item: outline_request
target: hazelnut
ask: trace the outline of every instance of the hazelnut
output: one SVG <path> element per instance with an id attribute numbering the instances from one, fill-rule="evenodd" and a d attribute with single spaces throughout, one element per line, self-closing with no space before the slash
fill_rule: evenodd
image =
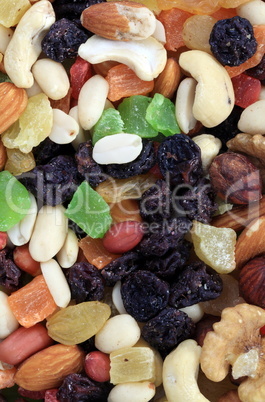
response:
<path id="1" fill-rule="evenodd" d="M 226 152 L 215 157 L 209 169 L 209 173 L 212 185 L 219 197 L 225 200 L 226 202 L 234 204 L 246 204 L 257 201 L 261 198 L 261 191 L 262 185 L 259 171 L 246 155 L 233 152 Z"/>
<path id="2" fill-rule="evenodd" d="M 259 256 L 252 259 L 245 264 L 241 270 L 239 276 L 239 289 L 243 297 L 248 303 L 256 305 L 260 307 L 265 308 L 265 299 L 264 295 L 265 281 L 265 254 Z"/>

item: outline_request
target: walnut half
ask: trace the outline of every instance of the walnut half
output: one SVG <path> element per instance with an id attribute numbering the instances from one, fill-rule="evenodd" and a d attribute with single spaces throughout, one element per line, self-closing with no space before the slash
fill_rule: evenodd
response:
<path id="1" fill-rule="evenodd" d="M 213 325 L 213 331 L 208 332 L 205 338 L 200 359 L 201 369 L 209 379 L 216 382 L 222 381 L 228 373 L 231 365 L 232 367 L 232 376 L 236 379 L 247 376 L 247 378 L 239 385 L 238 392 L 239 397 L 242 402 L 265 401 L 265 361 L 264 357 L 265 349 L 265 338 L 260 335 L 260 328 L 265 325 L 265 311 L 259 307 L 245 303 L 229 308 L 224 309 L 221 316 L 221 320 Z"/>

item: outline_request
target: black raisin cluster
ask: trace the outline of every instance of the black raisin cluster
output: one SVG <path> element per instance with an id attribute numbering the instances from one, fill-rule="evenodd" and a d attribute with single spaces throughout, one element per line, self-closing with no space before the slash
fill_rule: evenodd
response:
<path id="1" fill-rule="evenodd" d="M 92 157 L 92 143 L 90 140 L 80 144 L 75 155 L 77 166 L 78 171 L 84 180 L 88 181 L 92 187 L 96 187 L 100 183 L 106 180 L 106 176 L 103 171 L 103 169 Z"/>
<path id="2" fill-rule="evenodd" d="M 93 381 L 89 378 L 83 374 L 77 374 L 69 374 L 64 380 L 62 384 L 59 388 L 56 397 L 59 402 L 83 402 L 87 401 L 100 402 L 107 401 L 109 393 L 112 387 L 109 383 L 104 382 L 102 383 Z"/>
<path id="3" fill-rule="evenodd" d="M 81 303 L 87 301 L 99 301 L 103 299 L 104 293 L 104 282 L 103 278 L 100 274 L 99 270 L 91 264 L 87 262 L 80 262 L 74 264 L 67 272 L 67 279 L 70 287 L 72 299 L 75 299 L 77 303 Z"/>
<path id="4" fill-rule="evenodd" d="M 56 0 L 53 2 L 53 6 L 57 20 L 64 18 L 66 18 L 70 20 L 79 20 L 82 12 L 83 12 L 83 10 L 94 4 L 105 2 L 105 0 Z"/>
<path id="5" fill-rule="evenodd" d="M 89 36 L 87 32 L 73 21 L 64 18 L 55 22 L 50 28 L 48 32 L 42 41 L 41 45 L 43 53 L 49 58 L 57 62 L 62 62 L 67 59 L 75 58 L 78 54 L 78 50 L 79 46 L 87 40 Z"/>
<path id="6" fill-rule="evenodd" d="M 65 203 L 71 199 L 81 181 L 74 158 L 70 155 L 60 155 L 53 158 L 46 164 L 36 166 L 35 168 L 28 172 L 24 173 L 17 177 L 19 180 L 37 199 L 39 206 L 47 205 L 51 205 L 53 206 Z"/>
<path id="7" fill-rule="evenodd" d="M 232 66 L 230 67 L 238 66 L 246 61 L 255 54 L 257 47 L 257 42 L 255 38 L 253 28 L 250 22 L 246 19 L 239 16 L 232 17 L 234 18 L 223 19 L 216 22 L 211 32 L 209 41 L 212 53 L 219 62 L 223 65 Z"/>
<path id="8" fill-rule="evenodd" d="M 5 287 L 8 291 L 13 292 L 19 289 L 22 285 L 22 271 L 16 265 L 13 260 L 13 255 L 12 250 L 6 247 L 0 251 L 0 285 Z"/>

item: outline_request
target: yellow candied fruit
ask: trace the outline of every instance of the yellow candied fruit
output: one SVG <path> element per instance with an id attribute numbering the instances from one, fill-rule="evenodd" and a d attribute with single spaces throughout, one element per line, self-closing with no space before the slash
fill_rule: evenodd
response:
<path id="1" fill-rule="evenodd" d="M 219 4 L 219 0 L 164 0 L 157 0 L 158 5 L 159 9 L 164 10 L 168 10 L 174 8 L 178 8 L 193 14 L 211 14 L 220 9 L 221 5 Z"/>
<path id="2" fill-rule="evenodd" d="M 2 134 L 2 140 L 4 145 L 9 149 L 18 148 L 21 152 L 26 153 L 31 152 L 32 148 L 40 144 L 51 132 L 53 121 L 53 114 L 49 99 L 44 93 L 40 93 L 40 94 L 30 97 L 26 108 L 17 121 L 8 129 Z"/>
<path id="3" fill-rule="evenodd" d="M 0 24 L 8 28 L 12 27 L 18 24 L 18 23 L 27 10 L 31 7 L 31 4 L 29 0 L 3 0 L 1 1 L 0 14 Z"/>
<path id="4" fill-rule="evenodd" d="M 19 149 L 7 149 L 7 161 L 5 165 L 5 170 L 7 170 L 14 175 L 18 175 L 22 173 L 27 172 L 33 169 L 36 165 L 33 153 L 31 152 L 26 154 L 21 152 Z"/>
<path id="5" fill-rule="evenodd" d="M 148 347 L 127 347 L 116 350 L 110 354 L 111 369 L 110 370 L 110 382 L 115 385 L 118 384 L 139 381 L 149 381 L 153 382 L 155 379 L 155 357 L 154 353 L 152 349 Z"/>
<path id="6" fill-rule="evenodd" d="M 206 264 L 213 268 L 217 272 L 221 274 L 229 273 L 234 270 L 236 266 L 235 257 L 236 232 L 232 229 L 228 228 L 219 228 L 204 224 L 197 221 L 193 221 L 193 226 L 191 232 L 191 236 L 194 247 L 194 250 L 197 256 Z"/>

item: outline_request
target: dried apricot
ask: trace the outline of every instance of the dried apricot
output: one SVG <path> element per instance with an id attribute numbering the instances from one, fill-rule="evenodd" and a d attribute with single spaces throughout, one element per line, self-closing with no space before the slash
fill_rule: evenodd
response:
<path id="1" fill-rule="evenodd" d="M 158 4 L 158 7 L 162 10 L 166 10 L 174 8 L 178 8 L 178 9 L 187 11 L 194 14 L 210 14 L 219 9 L 221 5 L 219 4 L 219 0 L 188 0 L 190 1 L 184 0 L 157 0 Z"/>
<path id="2" fill-rule="evenodd" d="M 127 66 L 123 64 L 119 64 L 110 69 L 105 77 L 109 85 L 108 99 L 113 102 L 122 99 L 120 98 L 128 97 L 134 95 L 145 95 L 152 91 L 154 87 L 154 80 L 148 81 L 144 81 L 139 78 L 132 69 Z"/>
<path id="3" fill-rule="evenodd" d="M 164 25 L 166 36 L 166 40 L 165 49 L 175 51 L 179 48 L 185 45 L 182 35 L 183 24 L 188 18 L 192 16 L 192 14 L 177 8 L 172 8 L 171 9 L 172 5 L 169 10 L 162 11 L 156 18 Z"/>
<path id="4" fill-rule="evenodd" d="M 8 298 L 8 302 L 13 313 L 20 324 L 26 328 L 28 328 L 41 321 L 54 312 L 57 308 L 44 279 L 42 275 L 38 275 L 30 282 L 26 285 L 10 295 Z"/>
<path id="5" fill-rule="evenodd" d="M 79 245 L 84 254 L 84 255 L 88 262 L 100 269 L 104 268 L 105 266 L 118 257 L 118 256 L 119 255 L 108 252 L 104 247 L 102 238 L 100 238 L 94 239 L 89 236 L 86 236 L 80 240 Z"/>

